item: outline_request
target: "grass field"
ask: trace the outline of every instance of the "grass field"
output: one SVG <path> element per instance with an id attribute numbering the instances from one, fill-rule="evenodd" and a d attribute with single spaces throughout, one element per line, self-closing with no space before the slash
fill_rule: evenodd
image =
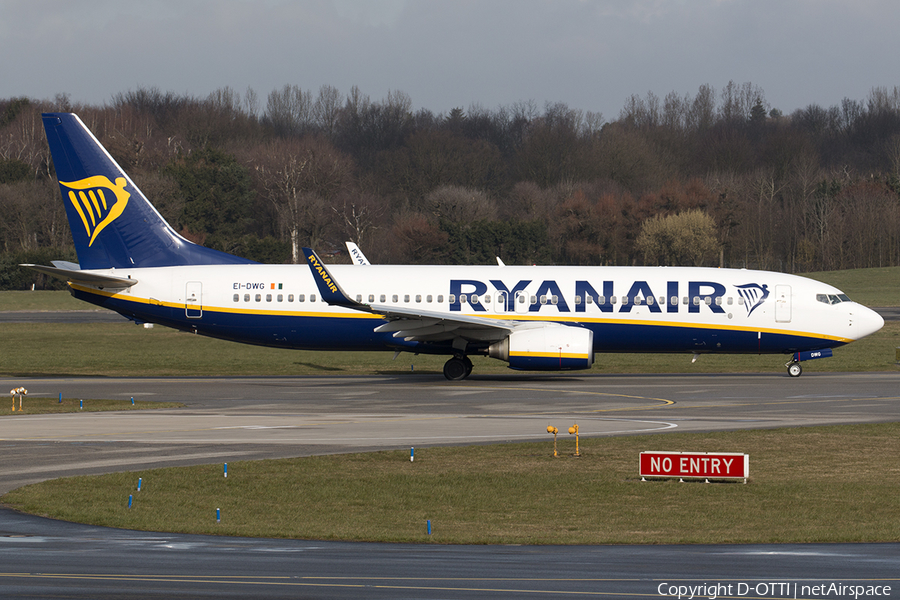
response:
<path id="1" fill-rule="evenodd" d="M 0 333 L 7 341 L 0 367 L 0 375 L 18 377 L 57 375 L 64 376 L 81 376 L 288 375 L 396 375 L 431 373 L 440 376 L 446 357 L 405 354 L 393 361 L 391 352 L 321 352 L 290 350 L 252 346 L 208 338 L 161 327 L 147 329 L 127 323 L 56 324 L 0 323 Z M 675 373 L 760 372 L 783 373 L 787 357 L 780 355 L 704 355 L 691 364 L 691 354 L 598 354 L 592 370 L 556 375 L 564 377 L 587 373 Z M 889 371 L 897 369 L 894 349 L 900 345 L 900 321 L 889 321 L 882 330 L 872 336 L 835 350 L 834 358 L 804 362 L 805 372 L 840 371 Z M 517 374 L 499 360 L 474 356 L 474 374 Z"/>
<path id="2" fill-rule="evenodd" d="M 564 455 L 573 450 L 574 440 L 560 438 L 561 458 L 552 458 L 552 442 L 455 448 L 417 449 L 414 464 L 406 451 L 382 452 L 228 464 L 228 477 L 224 479 L 222 464 L 56 480 L 15 490 L 1 500 L 17 509 L 67 520 L 132 529 L 249 536 L 406 542 L 520 544 L 863 542 L 900 540 L 900 496 L 895 492 L 900 463 L 896 449 L 900 423 L 699 434 L 675 434 L 581 440 L 582 459 Z M 668 449 L 749 453 L 751 478 L 748 484 L 663 481 L 641 482 L 638 476 L 639 451 Z M 221 508 L 221 523 L 216 523 L 216 508 Z M 425 534 L 429 518 L 434 535 Z M 133 508 L 127 509 L 128 495 L 134 498 Z M 142 478 L 142 491 L 136 492 L 138 478 Z"/>

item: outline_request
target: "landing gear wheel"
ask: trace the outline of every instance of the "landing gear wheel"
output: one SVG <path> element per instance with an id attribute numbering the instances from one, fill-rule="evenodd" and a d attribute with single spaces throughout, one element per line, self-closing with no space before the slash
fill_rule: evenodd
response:
<path id="1" fill-rule="evenodd" d="M 788 374 L 792 377 L 799 377 L 802 373 L 802 368 L 799 362 L 792 362 L 787 365 Z"/>
<path id="2" fill-rule="evenodd" d="M 471 372 L 472 364 L 466 357 L 461 358 L 453 357 L 446 362 L 443 368 L 444 377 L 451 381 L 460 381 L 466 378 Z"/>

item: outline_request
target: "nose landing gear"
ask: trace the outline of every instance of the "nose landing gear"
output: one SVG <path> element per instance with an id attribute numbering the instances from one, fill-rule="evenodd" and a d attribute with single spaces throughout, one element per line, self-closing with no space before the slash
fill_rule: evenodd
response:
<path id="1" fill-rule="evenodd" d="M 833 351 L 829 348 L 811 351 L 797 352 L 793 354 L 791 360 L 785 364 L 787 368 L 789 376 L 794 377 L 799 377 L 802 373 L 802 368 L 799 362 L 810 360 L 824 358 L 828 358 L 833 356 Z"/>

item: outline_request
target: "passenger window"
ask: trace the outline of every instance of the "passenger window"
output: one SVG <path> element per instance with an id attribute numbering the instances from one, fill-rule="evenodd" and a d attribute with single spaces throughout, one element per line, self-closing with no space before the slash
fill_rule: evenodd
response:
<path id="1" fill-rule="evenodd" d="M 415 297 L 416 304 L 417 303 L 421 303 L 422 297 L 420 294 L 417 294 Z"/>
<path id="2" fill-rule="evenodd" d="M 288 297 L 288 302 L 294 302 L 294 296 L 293 294 L 289 294 Z"/>
<path id="3" fill-rule="evenodd" d="M 298 297 L 298 302 L 305 302 L 305 295 L 303 294 L 299 294 Z"/>
<path id="4" fill-rule="evenodd" d="M 443 295 L 438 295 L 437 298 L 437 302 L 440 303 L 438 304 L 443 303 Z"/>
<path id="5" fill-rule="evenodd" d="M 249 302 L 250 300 L 250 294 L 245 294 L 244 298 L 244 302 Z"/>
<path id="6" fill-rule="evenodd" d="M 426 297 L 426 301 L 427 303 L 431 303 L 432 301 L 432 295 L 427 295 Z"/>
<path id="7" fill-rule="evenodd" d="M 467 295 L 465 294 L 460 294 L 459 298 L 459 302 L 464 305 L 467 301 Z"/>
<path id="8" fill-rule="evenodd" d="M 581 303 L 581 296 L 577 295 L 574 297 L 574 301 L 575 305 L 580 305 Z"/>
<path id="9" fill-rule="evenodd" d="M 739 306 L 743 306 L 744 304 L 744 299 L 743 297 L 739 297 L 738 300 L 738 304 Z"/>
<path id="10" fill-rule="evenodd" d="M 450 304 L 454 304 L 456 302 L 456 298 L 454 294 L 450 294 L 448 297 L 448 301 Z"/>
<path id="11" fill-rule="evenodd" d="M 545 295 L 541 295 L 540 298 L 540 304 L 545 305 L 547 304 L 547 296 Z"/>
<path id="12" fill-rule="evenodd" d="M 362 301 L 362 295 L 358 294 L 356 296 L 356 301 L 359 303 L 363 302 Z"/>
<path id="13" fill-rule="evenodd" d="M 272 300 L 272 296 L 271 294 L 267 294 L 266 296 L 266 300 L 267 302 L 271 302 Z"/>
<path id="14" fill-rule="evenodd" d="M 316 296 L 315 294 L 311 294 L 310 297 L 310 302 L 314 303 L 315 301 L 316 303 Z"/>
<path id="15" fill-rule="evenodd" d="M 392 301 L 393 303 L 397 303 L 398 301 L 398 295 L 394 294 L 393 296 L 392 294 Z"/>
<path id="16" fill-rule="evenodd" d="M 552 295 L 551 298 L 551 302 L 553 305 L 557 305 L 559 300 L 558 296 L 554 295 Z"/>
<path id="17" fill-rule="evenodd" d="M 238 302 L 240 297 L 239 294 L 234 294 L 233 299 L 234 302 Z"/>
<path id="18" fill-rule="evenodd" d="M 715 303 L 717 306 L 721 306 L 722 304 L 722 298 L 721 296 L 717 296 L 715 299 Z"/>
<path id="19" fill-rule="evenodd" d="M 261 296 L 260 294 L 256 294 L 255 296 L 255 300 L 256 302 L 260 302 L 261 300 Z"/>
<path id="20" fill-rule="evenodd" d="M 283 302 L 283 296 L 282 294 L 278 294 L 276 298 L 277 302 Z"/>
<path id="21" fill-rule="evenodd" d="M 733 299 L 732 297 L 728 297 L 727 301 L 727 305 L 731 306 L 733 303 Z"/>
<path id="22" fill-rule="evenodd" d="M 677 296 L 671 296 L 670 299 L 670 304 L 674 306 L 678 304 L 678 300 Z"/>
<path id="23" fill-rule="evenodd" d="M 410 301 L 410 297 L 407 293 L 405 296 L 404 294 L 404 303 L 409 303 Z"/>
<path id="24" fill-rule="evenodd" d="M 382 294 L 380 296 L 380 300 L 378 300 L 382 303 L 385 303 L 386 301 L 386 295 Z"/>

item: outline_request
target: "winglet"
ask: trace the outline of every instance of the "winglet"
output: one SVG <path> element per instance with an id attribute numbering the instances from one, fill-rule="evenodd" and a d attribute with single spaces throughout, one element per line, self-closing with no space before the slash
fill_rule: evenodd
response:
<path id="1" fill-rule="evenodd" d="M 363 308 L 361 304 L 350 299 L 347 295 L 341 288 L 314 251 L 310 248 L 302 248 L 303 254 L 307 261 L 321 296 L 328 304 L 354 308 L 358 309 Z"/>

